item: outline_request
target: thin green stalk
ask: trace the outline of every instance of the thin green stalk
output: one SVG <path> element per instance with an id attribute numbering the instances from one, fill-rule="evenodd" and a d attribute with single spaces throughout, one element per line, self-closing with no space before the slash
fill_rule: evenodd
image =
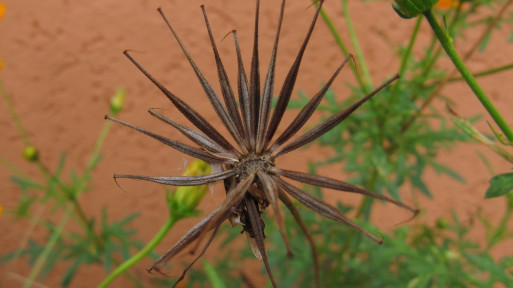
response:
<path id="1" fill-rule="evenodd" d="M 138 262 L 152 251 L 162 240 L 167 233 L 176 223 L 180 219 L 171 215 L 166 222 L 157 233 L 153 239 L 140 251 L 132 257 L 123 263 L 119 266 L 102 281 L 97 288 L 102 288 L 106 287 L 115 279 L 129 268 Z"/>
<path id="2" fill-rule="evenodd" d="M 452 40 L 446 32 L 442 30 L 431 10 L 429 10 L 423 13 L 429 23 L 444 49 L 460 73 L 474 93 L 507 138 L 511 142 L 513 142 L 513 132 L 487 96 L 478 84 L 456 51 Z"/>
<path id="3" fill-rule="evenodd" d="M 503 65 L 498 67 L 487 69 L 483 71 L 474 73 L 473 76 L 477 78 L 478 77 L 486 76 L 490 75 L 504 71 L 508 70 L 513 68 L 513 63 L 511 63 L 509 64 Z M 465 80 L 461 77 L 453 77 L 448 79 L 448 82 L 455 82 L 463 80 Z"/>
<path id="4" fill-rule="evenodd" d="M 350 54 L 348 49 L 332 21 L 323 8 L 322 7 L 320 12 L 323 19 L 334 38 L 337 44 L 346 58 Z M 366 94 L 370 92 L 366 86 L 361 76 L 358 71 L 356 64 L 350 60 L 349 64 L 361 88 Z M 312 0 L 315 5 L 319 5 L 318 0 Z"/>
<path id="5" fill-rule="evenodd" d="M 395 84 L 395 87 L 398 87 L 401 82 L 403 81 L 406 68 L 410 58 L 413 47 L 418 35 L 422 21 L 423 16 L 419 16 L 415 25 L 408 45 L 404 54 L 403 55 L 399 72 L 399 75 L 401 75 L 401 79 L 400 77 Z"/>
<path id="6" fill-rule="evenodd" d="M 86 171 L 91 171 L 94 167 L 94 162 L 96 162 L 96 158 L 100 155 L 100 150 L 104 143 L 109 131 L 113 124 L 113 122 L 111 121 L 105 121 L 105 123 L 102 128 L 98 137 L 94 145 L 92 153 L 86 169 Z"/>
<path id="7" fill-rule="evenodd" d="M 362 49 L 361 49 L 352 21 L 350 17 L 349 10 L 347 6 L 347 0 L 342 0 L 342 7 L 344 18 L 345 18 L 348 31 L 355 50 L 356 56 L 360 65 L 365 81 L 366 87 L 372 89 L 373 83 L 363 55 Z"/>
<path id="8" fill-rule="evenodd" d="M 38 257 L 30 273 L 26 282 L 24 283 L 23 288 L 27 288 L 31 287 L 35 280 L 35 279 L 40 272 L 54 247 L 61 235 L 69 218 L 73 211 L 73 206 L 68 204 L 66 207 L 64 214 L 61 219 L 56 229 L 52 234 L 45 247 L 41 253 Z"/>
<path id="9" fill-rule="evenodd" d="M 10 162 L 4 157 L 1 154 L 0 156 L 0 164 L 1 164 L 7 169 L 11 171 L 11 173 L 19 176 L 24 178 L 28 178 L 28 175 L 20 169 Z"/>
<path id="10" fill-rule="evenodd" d="M 402 57 L 401 62 L 399 73 L 401 77 L 397 80 L 392 89 L 391 103 L 395 103 L 396 99 L 400 86 L 405 79 L 405 75 L 406 68 L 408 64 L 414 44 L 416 41 L 420 28 L 422 21 L 422 17 L 418 17 L 408 44 L 407 48 Z"/>
<path id="11" fill-rule="evenodd" d="M 30 141 L 26 130 L 22 124 L 20 118 L 16 112 L 12 101 L 4 87 L 1 81 L 0 82 L 0 92 L 7 106 L 8 110 L 16 125 L 16 126 L 24 141 L 26 146 L 30 145 Z"/>

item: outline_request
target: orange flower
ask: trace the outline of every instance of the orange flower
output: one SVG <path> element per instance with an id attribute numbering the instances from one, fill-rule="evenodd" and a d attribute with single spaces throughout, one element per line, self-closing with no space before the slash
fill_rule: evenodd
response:
<path id="1" fill-rule="evenodd" d="M 0 21 L 3 17 L 5 13 L 6 9 L 6 8 L 5 4 L 0 2 Z M 0 69 L 4 68 L 3 67 L 3 63 L 0 57 Z M 0 207 L 0 214 L 1 212 L 1 205 Z"/>
<path id="2" fill-rule="evenodd" d="M 436 5 L 435 3 L 435 7 L 442 9 L 449 9 L 458 6 L 460 1 L 458 0 L 439 0 L 439 1 Z"/>
<path id="3" fill-rule="evenodd" d="M 4 15 L 6 10 L 6 7 L 4 3 L 0 3 L 0 18 L 1 20 Z"/>

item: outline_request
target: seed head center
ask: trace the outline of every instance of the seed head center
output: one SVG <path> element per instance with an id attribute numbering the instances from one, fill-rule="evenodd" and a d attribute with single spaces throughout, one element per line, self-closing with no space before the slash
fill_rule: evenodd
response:
<path id="1" fill-rule="evenodd" d="M 238 177 L 244 178 L 259 171 L 267 172 L 270 168 L 275 166 L 274 161 L 270 160 L 270 155 L 265 154 L 263 155 L 257 155 L 259 156 L 252 155 L 242 159 L 239 163 L 236 168 Z"/>

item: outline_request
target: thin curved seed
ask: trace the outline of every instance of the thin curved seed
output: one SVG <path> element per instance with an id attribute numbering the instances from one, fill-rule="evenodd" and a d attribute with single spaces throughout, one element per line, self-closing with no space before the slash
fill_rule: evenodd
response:
<path id="1" fill-rule="evenodd" d="M 285 181 L 276 176 L 270 176 L 274 178 L 277 183 L 282 189 L 301 203 L 315 212 L 327 218 L 347 225 L 360 232 L 372 240 L 379 244 L 383 243 L 383 240 L 370 233 L 353 222 L 342 214 L 341 214 L 339 210 L 332 206 L 306 193 L 298 188 L 293 186 Z"/>
<path id="2" fill-rule="evenodd" d="M 337 69 L 330 79 L 312 99 L 307 103 L 296 117 L 286 129 L 271 146 L 269 151 L 271 152 L 284 143 L 294 135 L 309 119 L 318 106 L 327 91 L 341 70 L 349 60 L 349 59 L 353 59 L 353 55 L 350 54 Z"/>
<path id="3" fill-rule="evenodd" d="M 396 200 L 374 192 L 363 189 L 349 183 L 326 177 L 299 172 L 274 168 L 273 171 L 279 175 L 307 184 L 342 191 L 360 194 L 372 197 L 377 199 L 386 201 L 391 203 L 397 206 L 408 210 L 415 214 L 419 213 L 419 210 L 411 207 L 401 202 Z"/>
<path id="4" fill-rule="evenodd" d="M 198 238 L 200 234 L 205 228 L 207 224 L 214 216 L 218 214 L 220 207 L 216 209 L 198 223 L 183 236 L 173 247 L 166 251 L 166 253 L 159 257 L 156 262 L 147 268 L 148 273 L 154 270 L 160 273 L 160 268 L 171 259 Z"/>
<path id="5" fill-rule="evenodd" d="M 287 257 L 293 257 L 293 255 L 288 238 L 285 231 L 285 226 L 280 209 L 278 199 L 278 188 L 275 182 L 265 173 L 261 171 L 257 171 L 257 175 L 262 185 L 264 193 L 271 206 L 273 209 L 275 220 L 287 250 Z"/>
<path id="6" fill-rule="evenodd" d="M 242 122 L 239 114 L 237 104 L 226 72 L 221 60 L 212 32 L 211 27 L 208 20 L 206 10 L 204 6 L 205 5 L 201 5 L 202 12 L 203 12 L 207 29 L 213 50 L 217 67 L 218 75 L 221 89 L 225 104 L 229 114 L 237 129 L 239 134 L 242 136 L 244 134 L 244 130 L 242 126 Z M 241 137 L 244 141 L 246 146 L 250 144 L 246 142 L 246 137 Z"/>
<path id="7" fill-rule="evenodd" d="M 249 220 L 251 225 L 251 229 L 258 248 L 262 257 L 263 262 L 272 284 L 275 288 L 277 287 L 268 261 L 268 257 L 266 251 L 264 243 L 264 229 L 262 225 L 261 217 L 258 211 L 254 201 L 248 193 L 244 199 L 247 210 L 249 216 Z"/>
<path id="8" fill-rule="evenodd" d="M 222 146 L 226 149 L 232 151 L 236 151 L 234 147 L 206 120 L 198 113 L 187 104 L 168 90 L 150 74 L 134 59 L 133 59 L 126 49 L 123 53 L 144 75 L 158 87 L 175 106 L 185 117 L 199 129 L 208 136 L 213 139 Z"/>
<path id="9" fill-rule="evenodd" d="M 207 231 L 208 231 L 229 217 L 233 213 L 233 209 L 238 206 L 243 199 L 248 189 L 253 182 L 255 174 L 250 174 L 247 178 L 243 179 L 231 190 L 227 192 L 225 199 L 219 208 L 219 213 L 214 216 L 209 222 L 206 227 L 205 231 L 201 233 L 200 238 L 200 243 Z"/>
<path id="10" fill-rule="evenodd" d="M 127 178 L 148 181 L 167 185 L 178 186 L 194 186 L 212 183 L 225 179 L 234 175 L 233 170 L 225 170 L 227 171 L 200 176 L 179 176 L 161 177 L 141 176 L 137 175 L 117 174 L 114 175 L 114 178 Z"/>
<path id="11" fill-rule="evenodd" d="M 249 89 L 248 82 L 243 63 L 237 34 L 236 30 L 232 30 L 233 35 L 236 49 L 238 66 L 238 89 L 240 106 L 243 122 L 245 129 L 245 135 L 247 139 L 249 139 L 250 148 L 254 149 L 255 146 L 254 141 L 251 137 L 251 133 L 250 131 L 251 127 L 250 116 L 251 112 L 250 108 Z"/>
<path id="12" fill-rule="evenodd" d="M 203 89 L 206 94 L 219 118 L 220 118 L 228 131 L 233 137 L 245 154 L 248 152 L 246 148 L 243 143 L 241 136 L 238 132 L 233 122 L 220 99 L 209 83 L 199 69 L 195 63 L 176 32 L 160 8 L 157 8 L 158 11 L 162 17 L 178 43 L 189 62 L 195 73 Z"/>
<path id="13" fill-rule="evenodd" d="M 161 120 L 175 128 L 192 141 L 197 144 L 210 151 L 214 153 L 225 153 L 232 154 L 235 159 L 236 154 L 231 153 L 234 151 L 228 151 L 221 146 L 213 140 L 206 136 L 202 133 L 198 131 L 181 125 L 177 123 L 154 111 L 154 109 L 149 109 L 148 112 L 153 116 Z"/>
<path id="14" fill-rule="evenodd" d="M 181 275 L 177 280 L 172 287 L 174 288 L 175 287 L 184 279 L 186 274 L 191 267 L 195 264 L 197 260 L 202 257 L 212 242 L 216 235 L 219 229 L 219 225 L 218 227 L 216 227 L 214 231 L 210 237 L 207 242 L 202 249 L 195 259 L 185 268 Z"/>
<path id="15" fill-rule="evenodd" d="M 373 96 L 377 94 L 381 90 L 392 82 L 399 78 L 399 75 L 395 75 L 394 77 L 383 84 L 368 95 L 349 107 L 338 113 L 332 116 L 322 123 L 318 125 L 303 135 L 297 138 L 288 144 L 284 147 L 273 152 L 272 154 L 274 157 L 278 157 L 289 152 L 290 152 L 307 144 L 329 131 L 349 116 L 359 107 Z"/>
<path id="16" fill-rule="evenodd" d="M 193 147 L 186 144 L 175 141 L 161 136 L 148 131 L 125 122 L 111 117 L 109 116 L 105 116 L 105 119 L 107 119 L 135 130 L 139 132 L 147 135 L 183 153 L 204 161 L 208 163 L 227 163 L 232 160 L 226 159 L 222 159 L 202 150 Z"/>
<path id="17" fill-rule="evenodd" d="M 306 236 L 308 242 L 311 249 L 314 266 L 314 270 L 315 284 L 317 288 L 321 288 L 320 281 L 320 268 L 317 249 L 314 240 L 302 218 L 299 212 L 286 194 L 280 188 L 278 191 L 280 199 L 289 210 L 305 236 Z"/>
<path id="18" fill-rule="evenodd" d="M 283 19 L 284 12 L 285 0 L 282 0 L 277 30 L 271 56 L 271 58 L 265 80 L 263 89 L 261 102 L 260 102 L 257 131 L 256 148 L 257 153 L 260 153 L 264 148 L 265 141 L 264 136 L 267 129 L 267 124 L 268 124 L 271 105 L 272 96 L 274 88 L 275 72 L 275 65 L 278 46 L 279 38 L 280 33 Z"/>
<path id="19" fill-rule="evenodd" d="M 252 143 L 252 147 L 256 147 L 256 139 L 258 123 L 258 117 L 260 98 L 260 78 L 259 61 L 258 44 L 259 16 L 260 0 L 256 1 L 255 23 L 254 38 L 252 59 L 250 73 L 250 89 L 249 94 L 250 118 L 249 123 L 252 125 L 249 127 L 250 137 L 250 143 Z"/>
<path id="20" fill-rule="evenodd" d="M 320 0 L 320 3 L 317 9 L 305 39 L 296 58 L 296 59 L 289 71 L 283 85 L 279 95 L 277 103 L 274 109 L 273 113 L 265 139 L 265 143 L 264 148 L 267 148 L 267 145 L 274 135 L 275 132 L 281 121 L 283 115 L 286 109 L 290 99 L 296 80 L 301 62 L 303 56 L 307 45 L 314 28 L 321 8 L 324 1 Z"/>

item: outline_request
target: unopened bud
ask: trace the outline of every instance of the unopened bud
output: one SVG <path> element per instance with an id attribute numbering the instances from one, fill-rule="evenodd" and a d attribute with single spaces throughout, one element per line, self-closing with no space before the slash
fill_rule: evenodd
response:
<path id="1" fill-rule="evenodd" d="M 431 9 L 439 0 L 394 0 L 395 4 L 391 4 L 393 8 L 400 17 L 407 19 L 413 18 Z"/>
<path id="2" fill-rule="evenodd" d="M 208 190 L 208 185 L 201 185 L 197 186 L 182 186 L 176 189 L 177 190 L 173 193 L 169 202 L 171 211 L 171 213 L 177 213 L 181 215 L 186 215 L 193 212 Z M 183 176 L 195 176 L 208 175 L 210 172 L 210 165 L 200 160 L 195 160 L 188 166 L 186 170 L 183 174 Z"/>
<path id="3" fill-rule="evenodd" d="M 443 218 L 439 218 L 436 222 L 436 227 L 440 229 L 444 229 L 448 227 L 449 226 L 449 222 L 445 219 Z"/>
<path id="4" fill-rule="evenodd" d="M 26 147 L 25 148 L 23 151 L 23 157 L 27 160 L 31 162 L 35 162 L 38 161 L 39 157 L 39 153 L 36 147 L 30 145 Z"/>
<path id="5" fill-rule="evenodd" d="M 118 89 L 110 101 L 110 109 L 112 114 L 116 114 L 121 111 L 123 106 L 125 97 L 125 93 L 124 89 L 120 88 L 121 89 Z"/>

